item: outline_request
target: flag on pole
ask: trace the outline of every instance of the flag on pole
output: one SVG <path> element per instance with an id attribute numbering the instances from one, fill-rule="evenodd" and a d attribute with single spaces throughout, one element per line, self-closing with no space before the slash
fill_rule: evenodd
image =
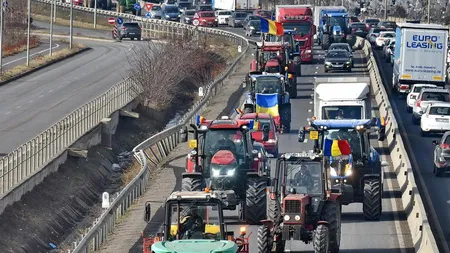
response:
<path id="1" fill-rule="evenodd" d="M 264 18 L 261 17 L 261 33 L 266 33 L 278 36 L 280 36 L 284 35 L 284 30 L 282 25 L 280 22 L 274 21 Z"/>
<path id="2" fill-rule="evenodd" d="M 351 149 L 349 144 L 347 140 L 335 140 L 325 139 L 324 148 L 324 155 L 327 156 L 333 156 L 350 155 L 351 153 Z"/>

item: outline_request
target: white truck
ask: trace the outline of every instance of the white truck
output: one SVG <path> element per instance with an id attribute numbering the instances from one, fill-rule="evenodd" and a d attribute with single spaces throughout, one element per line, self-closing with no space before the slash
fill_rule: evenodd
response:
<path id="1" fill-rule="evenodd" d="M 366 77 L 346 77 L 342 78 L 315 78 L 314 97 L 314 115 L 317 120 L 336 119 L 371 119 L 370 90 L 370 78 Z"/>
<path id="2" fill-rule="evenodd" d="M 423 83 L 434 84 L 440 86 L 445 86 L 447 78 L 446 68 L 448 41 L 448 27 L 443 25 L 429 24 L 398 23 L 396 33 L 396 45 L 394 55 L 392 90 L 405 94 L 409 93 L 411 86 L 416 83 Z"/>

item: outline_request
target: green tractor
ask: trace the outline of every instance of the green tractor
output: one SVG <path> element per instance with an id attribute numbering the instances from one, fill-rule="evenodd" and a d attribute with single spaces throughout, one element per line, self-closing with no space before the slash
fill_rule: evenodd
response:
<path id="1" fill-rule="evenodd" d="M 165 219 L 163 227 L 163 232 L 158 233 L 156 237 L 146 237 L 142 233 L 143 241 L 143 253 L 167 253 L 171 252 L 184 253 L 219 252 L 226 253 L 249 252 L 248 241 L 248 237 L 245 237 L 246 233 L 246 227 L 241 227 L 239 236 L 235 238 L 233 232 L 227 232 L 224 220 L 223 211 L 223 207 L 225 204 L 217 193 L 205 189 L 205 191 L 187 192 L 173 192 L 167 199 L 165 205 Z M 145 211 L 144 218 L 145 222 L 150 223 L 151 219 L 151 207 L 149 201 L 145 205 Z"/>

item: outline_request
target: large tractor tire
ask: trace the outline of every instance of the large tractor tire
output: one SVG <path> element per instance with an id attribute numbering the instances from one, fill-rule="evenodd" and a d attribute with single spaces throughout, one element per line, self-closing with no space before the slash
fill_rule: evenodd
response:
<path id="1" fill-rule="evenodd" d="M 380 180 L 376 178 L 372 178 L 364 180 L 364 187 L 363 208 L 363 212 L 365 220 L 377 220 L 380 218 L 382 210 L 382 186 Z"/>
<path id="2" fill-rule="evenodd" d="M 321 216 L 321 220 L 328 222 L 329 240 L 329 251 L 332 253 L 337 253 L 339 252 L 341 237 L 341 209 L 336 202 L 330 202 L 326 202 L 323 208 Z"/>
<path id="3" fill-rule="evenodd" d="M 291 98 L 297 98 L 297 87 L 296 82 L 295 84 L 291 84 L 288 91 L 290 99 Z"/>
<path id="4" fill-rule="evenodd" d="M 277 200 L 275 200 L 269 199 L 268 209 L 267 218 L 270 220 L 274 221 L 276 224 L 278 220 L 279 220 L 281 216 L 280 211 L 280 206 Z"/>
<path id="5" fill-rule="evenodd" d="M 290 132 L 291 126 L 291 104 L 281 105 L 280 115 L 280 119 L 283 131 L 283 132 L 288 133 Z"/>
<path id="6" fill-rule="evenodd" d="M 267 217 L 267 198 L 266 194 L 267 182 L 266 178 L 260 177 L 248 177 L 247 180 L 246 189 L 245 214 L 245 218 L 246 222 L 250 225 L 254 225 L 259 224 L 261 220 L 265 220 Z"/>
<path id="7" fill-rule="evenodd" d="M 271 238 L 271 233 L 267 225 L 263 225 L 258 228 L 257 239 L 258 253 L 271 253 L 272 245 Z"/>
<path id="8" fill-rule="evenodd" d="M 322 43 L 322 49 L 324 50 L 328 50 L 328 49 L 330 45 L 330 39 L 329 34 L 323 34 Z"/>
<path id="9" fill-rule="evenodd" d="M 328 253 L 329 251 L 329 231 L 327 226 L 323 224 L 319 224 L 313 234 L 313 244 L 314 252 L 317 253 Z"/>
<path id="10" fill-rule="evenodd" d="M 203 179 L 199 177 L 186 177 L 182 179 L 182 185 L 181 187 L 182 191 L 202 191 L 202 190 L 204 183 Z"/>

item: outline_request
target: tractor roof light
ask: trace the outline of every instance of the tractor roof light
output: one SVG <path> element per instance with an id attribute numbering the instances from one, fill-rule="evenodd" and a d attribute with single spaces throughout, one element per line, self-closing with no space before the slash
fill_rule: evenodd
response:
<path id="1" fill-rule="evenodd" d="M 201 125 L 199 129 L 205 131 L 203 130 L 207 130 L 209 128 L 205 125 Z"/>
<path id="2" fill-rule="evenodd" d="M 227 115 L 223 116 L 220 118 L 223 120 L 229 120 L 230 119 L 229 116 L 225 116 Z"/>
<path id="3" fill-rule="evenodd" d="M 240 229 L 240 234 L 241 236 L 245 236 L 246 234 L 246 227 L 245 226 L 241 226 Z"/>
<path id="4" fill-rule="evenodd" d="M 356 130 L 359 132 L 364 132 L 366 129 L 364 125 L 358 125 L 357 127 L 356 125 Z"/>

